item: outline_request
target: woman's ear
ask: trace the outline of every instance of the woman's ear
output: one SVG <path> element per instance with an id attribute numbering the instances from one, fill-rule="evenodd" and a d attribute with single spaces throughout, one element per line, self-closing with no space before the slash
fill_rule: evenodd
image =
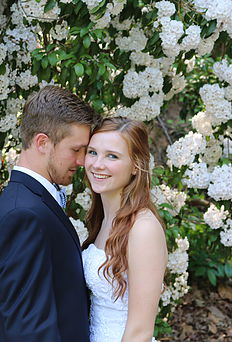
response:
<path id="1" fill-rule="evenodd" d="M 132 171 L 132 175 L 136 175 L 137 171 L 136 167 L 134 166 Z"/>
<path id="2" fill-rule="evenodd" d="M 46 134 L 42 133 L 38 133 L 34 138 L 34 142 L 35 146 L 38 151 L 39 152 L 43 154 L 47 152 L 48 148 L 51 144 L 51 142 L 49 138 Z"/>

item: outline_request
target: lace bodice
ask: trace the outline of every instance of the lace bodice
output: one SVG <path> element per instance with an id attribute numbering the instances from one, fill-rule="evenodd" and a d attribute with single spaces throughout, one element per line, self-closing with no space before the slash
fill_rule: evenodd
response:
<path id="1" fill-rule="evenodd" d="M 82 252 L 83 259 L 84 271 L 87 285 L 91 292 L 90 324 L 90 342 L 120 342 L 126 325 L 128 308 L 128 291 L 127 289 L 122 300 L 121 298 L 114 302 L 112 285 L 105 279 L 101 268 L 99 275 L 98 272 L 98 268 L 105 260 L 105 251 L 97 248 L 94 244 L 90 244 L 88 248 Z M 151 342 L 155 342 L 154 338 Z"/>

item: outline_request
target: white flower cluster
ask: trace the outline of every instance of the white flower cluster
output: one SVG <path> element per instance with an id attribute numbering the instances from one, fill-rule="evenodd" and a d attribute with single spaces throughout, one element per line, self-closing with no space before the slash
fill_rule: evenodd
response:
<path id="1" fill-rule="evenodd" d="M 176 12 L 175 5 L 168 1 L 159 1 L 154 5 L 158 10 L 158 18 L 154 25 L 154 30 L 161 24 L 161 30 L 160 36 L 162 43 L 163 50 L 166 56 L 171 57 L 176 57 L 181 50 L 187 52 L 193 49 L 197 49 L 201 41 L 200 32 L 201 34 L 201 28 L 196 25 L 190 25 L 184 32 L 184 27 L 182 22 L 177 20 L 171 20 L 171 16 Z M 180 38 L 182 40 L 180 43 Z"/>
<path id="2" fill-rule="evenodd" d="M 6 44 L 0 44 L 0 63 L 1 65 L 4 61 L 6 57 L 7 53 L 7 49 L 5 45 Z"/>
<path id="3" fill-rule="evenodd" d="M 174 56 L 174 57 L 178 55 L 180 51 L 180 46 L 178 43 L 179 39 L 181 38 L 184 33 L 183 25 L 182 21 L 172 20 L 168 17 L 163 17 L 159 19 L 162 27 L 162 32 L 160 33 L 160 37 L 162 41 L 162 47 L 164 52 L 166 56 L 170 57 Z"/>
<path id="4" fill-rule="evenodd" d="M 223 204 L 219 210 L 214 204 L 211 204 L 207 211 L 204 214 L 204 219 L 205 223 L 209 225 L 212 229 L 216 229 L 221 228 L 224 224 L 224 222 L 222 221 L 226 220 L 227 216 L 228 216 L 229 212 L 224 210 L 224 206 Z"/>
<path id="5" fill-rule="evenodd" d="M 78 236 L 80 240 L 80 242 L 81 246 L 86 239 L 87 239 L 88 235 L 88 231 L 84 224 L 81 220 L 78 219 L 76 220 L 71 217 L 70 216 L 70 220 L 76 230 Z"/>
<path id="6" fill-rule="evenodd" d="M 73 1 L 71 0 L 60 0 L 60 2 L 65 4 L 70 3 Z"/>
<path id="7" fill-rule="evenodd" d="M 186 271 L 188 267 L 188 255 L 187 251 L 189 247 L 189 243 L 187 237 L 183 239 L 179 237 L 177 239 L 176 237 L 177 248 L 174 252 L 169 254 L 167 267 L 171 273 L 175 273 L 180 274 L 186 272 Z"/>
<path id="8" fill-rule="evenodd" d="M 116 37 L 115 42 L 121 50 L 128 51 L 140 51 L 144 49 L 148 40 L 143 31 L 143 30 L 138 27 L 133 27 L 129 32 L 129 36 L 127 37 L 122 37 L 120 34 Z"/>
<path id="9" fill-rule="evenodd" d="M 171 17 L 176 11 L 175 5 L 169 1 L 162 0 L 155 3 L 155 7 L 158 9 L 158 13 L 157 14 L 159 18 L 166 17 Z"/>
<path id="10" fill-rule="evenodd" d="M 65 20 L 60 24 L 56 24 L 55 27 L 50 30 L 51 37 L 56 40 L 60 40 L 59 41 L 67 38 L 68 34 L 69 31 L 67 22 Z"/>
<path id="11" fill-rule="evenodd" d="M 119 15 L 120 13 L 123 9 L 125 4 L 126 4 L 126 0 L 114 0 L 111 2 L 107 3 L 106 8 L 106 10 L 104 14 L 101 18 L 99 18 L 92 14 L 90 16 L 91 21 L 95 23 L 95 28 L 100 28 L 102 29 L 107 27 L 111 21 L 113 17 Z M 97 7 L 102 0 L 82 0 L 82 2 L 86 3 L 87 7 L 90 12 L 93 8 Z"/>
<path id="12" fill-rule="evenodd" d="M 7 99 L 8 95 L 10 92 L 9 86 L 10 84 L 9 74 L 7 70 L 6 73 L 4 75 L 0 75 L 0 101 L 2 100 Z"/>
<path id="13" fill-rule="evenodd" d="M 50 10 L 45 13 L 44 8 L 45 4 L 46 6 L 47 0 L 40 0 L 39 2 L 32 0 L 28 0 L 23 2 L 22 1 L 21 5 L 23 8 L 28 20 L 30 21 L 36 18 L 40 20 L 41 21 L 55 20 L 59 17 L 60 11 L 60 9 L 57 4 Z"/>
<path id="14" fill-rule="evenodd" d="M 210 181 L 210 175 L 207 169 L 207 167 L 206 163 L 202 162 L 200 163 L 194 163 L 190 164 L 188 169 L 185 172 L 183 176 L 182 183 L 188 187 L 189 188 L 205 189 L 208 188 Z"/>
<path id="15" fill-rule="evenodd" d="M 158 205 L 166 203 L 171 205 L 174 209 L 167 208 L 168 211 L 174 216 L 178 215 L 178 214 L 183 206 L 185 205 L 186 195 L 184 192 L 180 192 L 176 189 L 172 189 L 164 184 L 162 184 L 151 189 L 151 197 L 153 202 Z"/>
<path id="16" fill-rule="evenodd" d="M 165 93 L 165 100 L 169 100 L 176 94 L 180 92 L 184 89 L 186 85 L 186 81 L 184 76 L 181 74 L 176 74 L 174 71 L 172 74 L 172 86 L 170 90 L 166 95 Z"/>
<path id="17" fill-rule="evenodd" d="M 175 166 L 179 168 L 184 165 L 190 165 L 194 160 L 196 155 L 204 152 L 206 147 L 206 142 L 204 137 L 199 133 L 193 133 L 191 130 L 186 136 L 181 138 L 173 144 L 168 146 L 167 151 L 167 155 L 170 161 L 170 164 Z"/>
<path id="18" fill-rule="evenodd" d="M 144 121 L 149 121 L 151 120 L 160 114 L 160 109 L 163 103 L 163 93 L 155 93 L 151 96 L 143 96 L 130 107 L 120 107 L 120 108 L 116 110 L 114 115 L 117 116 L 128 117 L 132 119 Z"/>
<path id="19" fill-rule="evenodd" d="M 10 148 L 9 152 L 8 150 L 5 156 L 5 161 L 7 165 L 8 172 L 10 173 L 13 168 L 16 164 L 18 156 L 18 155 L 15 149 L 14 148 Z"/>
<path id="20" fill-rule="evenodd" d="M 102 0 L 82 0 L 82 2 L 86 4 L 89 10 L 94 9 L 92 8 L 97 7 Z"/>
<path id="21" fill-rule="evenodd" d="M 188 275 L 189 275 L 188 272 L 183 272 L 183 273 L 175 278 L 175 283 L 174 281 L 173 287 L 171 290 L 173 300 L 177 300 L 182 297 L 188 292 L 189 288 L 188 283 L 187 285 Z"/>
<path id="22" fill-rule="evenodd" d="M 91 206 L 92 201 L 91 198 L 91 190 L 88 188 L 87 188 L 83 191 L 85 192 L 79 193 L 76 197 L 75 202 L 79 204 L 83 207 L 84 210 L 88 210 Z"/>
<path id="23" fill-rule="evenodd" d="M 16 52 L 22 49 L 24 49 L 28 51 L 29 52 L 33 51 L 37 46 L 36 36 L 32 30 L 33 28 L 31 30 L 24 26 L 20 26 L 10 30 L 9 28 L 6 32 L 6 34 L 4 37 L 4 41 L 6 45 L 7 50 L 11 52 L 16 51 Z"/>
<path id="24" fill-rule="evenodd" d="M 15 127 L 17 122 L 17 118 L 16 115 L 12 114 L 8 115 L 7 115 L 0 120 L 0 132 L 6 132 L 11 129 Z"/>
<path id="25" fill-rule="evenodd" d="M 225 164 L 221 166 L 216 166 L 210 176 L 210 184 L 208 188 L 208 195 L 217 201 L 224 200 L 232 200 L 232 165 L 228 163 L 228 165 Z"/>
<path id="26" fill-rule="evenodd" d="M 147 52 L 148 53 L 144 53 L 140 51 L 132 51 L 130 55 L 130 59 L 132 63 L 132 65 L 136 65 L 151 66 L 155 63 L 155 59 Z"/>
<path id="27" fill-rule="evenodd" d="M 30 70 L 26 70 L 26 71 L 20 73 L 20 75 L 16 76 L 15 84 L 16 83 L 20 87 L 23 89 L 27 90 L 32 87 L 38 84 L 38 79 L 36 75 L 32 75 Z"/>
<path id="28" fill-rule="evenodd" d="M 210 117 L 205 113 L 207 112 L 199 112 L 199 113 L 192 117 L 192 127 L 197 130 L 196 131 L 205 136 L 209 136 L 212 135 L 213 131 L 213 130 Z"/>
<path id="29" fill-rule="evenodd" d="M 226 222 L 226 223 L 223 228 L 225 229 L 221 231 L 220 234 L 221 243 L 225 246 L 228 247 L 232 247 L 232 220 L 230 219 L 229 218 Z"/>
<path id="30" fill-rule="evenodd" d="M 189 243 L 187 237 L 183 239 L 179 237 L 176 240 L 176 242 L 178 247 L 173 253 L 169 254 L 167 269 L 173 274 L 176 273 L 177 275 L 173 284 L 165 287 L 165 289 L 161 295 L 161 298 L 163 306 L 166 306 L 172 302 L 176 301 L 187 293 L 189 289 L 187 282 L 188 278 L 187 266 L 188 268 L 188 256 L 187 251 L 189 247 Z"/>
<path id="31" fill-rule="evenodd" d="M 196 25 L 192 25 L 188 27 L 185 32 L 186 36 L 183 39 L 180 45 L 181 50 L 188 51 L 192 49 L 196 49 L 198 46 L 201 40 L 201 39 L 200 35 L 201 31 L 200 27 Z"/>
<path id="32" fill-rule="evenodd" d="M 125 76 L 123 82 L 123 92 L 126 97 L 131 98 L 135 98 L 144 96 L 149 95 L 149 92 L 161 92 L 162 90 L 163 83 L 163 79 L 161 71 L 159 69 L 152 67 L 147 67 L 145 70 L 138 73 L 136 71 L 130 70 L 128 72 Z"/>
<path id="33" fill-rule="evenodd" d="M 119 18 L 118 16 L 114 18 L 111 20 L 111 24 L 115 29 L 116 27 L 117 31 L 122 31 L 124 30 L 129 31 L 131 27 L 132 23 L 132 20 L 128 19 L 125 20 L 121 22 L 120 23 Z"/>
<path id="34" fill-rule="evenodd" d="M 207 145 L 203 156 L 201 156 L 201 160 L 207 164 L 212 168 L 212 167 L 217 165 L 218 162 L 222 155 L 222 146 L 221 142 L 213 138 L 208 141 L 207 140 Z"/>
<path id="35" fill-rule="evenodd" d="M 232 110 L 231 103 L 225 99 L 225 92 L 224 88 L 220 88 L 219 84 L 205 84 L 200 90 L 200 95 L 205 105 L 205 116 L 208 118 L 207 127 L 210 132 L 210 127 L 209 122 L 213 126 L 220 125 L 218 124 L 224 123 L 231 119 L 232 119 Z M 195 122 L 198 121 L 198 126 L 200 119 L 196 118 Z M 199 128 L 204 131 L 204 128 Z M 194 122 L 194 116 L 192 121 Z M 202 116 L 201 119 L 203 122 Z"/>
<path id="36" fill-rule="evenodd" d="M 23 107 L 25 103 L 25 100 L 23 98 L 19 99 L 20 98 L 14 98 L 8 97 L 7 102 L 6 110 L 7 114 L 17 114 L 22 112 Z"/>
<path id="37" fill-rule="evenodd" d="M 219 28 L 223 31 L 227 31 L 231 38 L 232 38 L 232 4 L 231 0 L 193 0 L 196 10 L 202 12 L 206 19 L 208 21 L 216 19 L 217 21 L 217 25 L 221 27 Z"/>
<path id="38" fill-rule="evenodd" d="M 227 60 L 223 59 L 225 60 L 223 60 L 219 62 L 214 63 L 213 68 L 213 70 L 215 74 L 221 81 L 225 81 L 231 85 L 232 85 L 232 64 L 230 65 L 229 65 Z"/>
<path id="39" fill-rule="evenodd" d="M 199 44 L 196 50 L 197 50 L 197 54 L 200 56 L 202 56 L 206 54 L 208 54 L 212 51 L 216 40 L 218 39 L 219 35 L 219 30 L 216 29 L 215 31 L 210 37 L 202 39 Z"/>

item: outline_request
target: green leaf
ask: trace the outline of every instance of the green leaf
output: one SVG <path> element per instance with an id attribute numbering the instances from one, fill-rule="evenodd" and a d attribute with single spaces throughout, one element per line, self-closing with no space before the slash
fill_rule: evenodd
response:
<path id="1" fill-rule="evenodd" d="M 69 74 L 69 70 L 65 67 L 63 67 L 61 71 L 60 77 L 60 81 L 62 86 L 65 86 L 67 79 L 68 81 Z"/>
<path id="2" fill-rule="evenodd" d="M 50 44 L 46 46 L 46 51 L 49 52 L 55 48 L 56 46 L 56 44 Z"/>
<path id="3" fill-rule="evenodd" d="M 48 60 L 50 64 L 50 65 L 55 66 L 58 60 L 57 56 L 55 52 L 52 53 L 48 55 Z"/>
<path id="4" fill-rule="evenodd" d="M 102 0 L 99 4 L 99 5 L 95 7 L 91 10 L 89 10 L 90 15 L 91 14 L 95 14 L 99 9 L 105 5 L 106 1 L 107 0 Z"/>
<path id="5" fill-rule="evenodd" d="M 208 38 L 215 30 L 217 25 L 217 21 L 215 18 L 213 21 L 212 19 L 209 23 L 208 21 L 208 26 L 206 30 L 206 33 L 204 38 Z"/>
<path id="6" fill-rule="evenodd" d="M 92 75 L 92 69 L 90 65 L 87 65 L 85 68 L 85 72 L 88 76 Z"/>
<path id="7" fill-rule="evenodd" d="M 80 32 L 80 36 L 81 38 L 85 36 L 89 30 L 89 27 L 88 26 L 86 27 L 81 28 Z"/>
<path id="8" fill-rule="evenodd" d="M 95 100 L 92 102 L 92 104 L 93 106 L 96 111 L 97 111 L 101 110 L 103 103 L 103 101 L 99 99 Z"/>
<path id="9" fill-rule="evenodd" d="M 83 76 L 84 72 L 84 68 L 82 64 L 80 63 L 78 63 L 74 65 L 74 69 L 77 76 L 79 77 Z"/>
<path id="10" fill-rule="evenodd" d="M 229 279 L 232 275 L 232 268 L 229 264 L 225 264 L 224 269 L 225 273 Z"/>
<path id="11" fill-rule="evenodd" d="M 202 267 L 204 266 L 200 267 L 197 267 L 195 273 L 196 276 L 204 276 L 206 273 L 206 267 Z"/>
<path id="12" fill-rule="evenodd" d="M 101 29 L 97 29 L 93 30 L 90 34 L 94 37 L 92 38 L 95 38 L 95 35 L 97 39 L 101 39 L 103 35 L 103 30 Z"/>
<path id="13" fill-rule="evenodd" d="M 44 8 L 44 13 L 45 13 L 51 10 L 55 7 L 57 3 L 56 4 L 56 0 L 48 0 Z"/>
<path id="14" fill-rule="evenodd" d="M 48 65 L 48 57 L 46 56 L 45 55 L 42 59 L 41 64 L 43 69 L 46 69 Z"/>
<path id="15" fill-rule="evenodd" d="M 74 27 L 70 28 L 69 33 L 70 35 L 74 35 L 79 34 L 81 29 L 79 28 L 81 27 L 76 26 L 72 26 Z"/>
<path id="16" fill-rule="evenodd" d="M 41 71 L 39 73 L 39 77 L 40 81 L 43 80 L 48 81 L 46 82 L 50 82 L 51 75 L 51 71 L 48 67 L 47 69 L 41 69 Z"/>
<path id="17" fill-rule="evenodd" d="M 104 64 L 100 64 L 99 67 L 98 72 L 98 76 L 101 76 L 105 73 L 106 69 L 105 65 Z"/>
<path id="18" fill-rule="evenodd" d="M 83 44 L 86 49 L 88 49 L 91 44 L 91 40 L 89 36 L 90 35 L 86 35 L 83 40 Z"/>
<path id="19" fill-rule="evenodd" d="M 213 286 L 216 286 L 217 281 L 216 274 L 215 270 L 211 269 L 208 269 L 207 271 L 207 275 L 210 282 Z"/>
<path id="20" fill-rule="evenodd" d="M 41 65 L 39 61 L 35 60 L 33 60 L 32 67 L 32 75 L 36 75 L 37 74 L 39 70 Z"/>
<path id="21" fill-rule="evenodd" d="M 6 68 L 5 64 L 1 64 L 0 67 L 0 75 L 4 75 L 6 72 Z"/>
<path id="22" fill-rule="evenodd" d="M 167 94 L 170 90 L 172 88 L 172 84 L 170 76 L 166 76 L 164 77 L 163 90 L 164 94 Z"/>

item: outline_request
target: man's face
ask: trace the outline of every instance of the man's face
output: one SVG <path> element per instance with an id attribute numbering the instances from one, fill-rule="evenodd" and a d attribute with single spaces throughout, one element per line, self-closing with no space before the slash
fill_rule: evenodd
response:
<path id="1" fill-rule="evenodd" d="M 69 134 L 63 139 L 55 145 L 51 143 L 51 147 L 48 153 L 47 166 L 47 172 L 48 178 L 51 182 L 63 185 L 67 185 L 71 184 L 74 175 L 78 167 L 84 165 L 86 147 L 88 144 L 90 133 L 90 127 L 86 125 L 71 124 Z"/>

